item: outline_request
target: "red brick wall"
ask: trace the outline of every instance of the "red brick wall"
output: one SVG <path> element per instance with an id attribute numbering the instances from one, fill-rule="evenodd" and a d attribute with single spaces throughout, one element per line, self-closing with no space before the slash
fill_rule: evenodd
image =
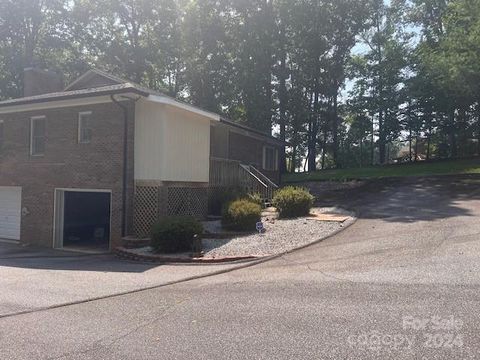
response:
<path id="1" fill-rule="evenodd" d="M 112 217 L 111 232 L 112 246 L 118 245 L 121 237 L 123 161 L 123 112 L 116 104 L 101 104 L 0 115 L 0 119 L 4 120 L 5 145 L 0 152 L 0 186 L 22 186 L 22 207 L 27 209 L 29 214 L 22 216 L 21 235 L 21 242 L 53 247 L 54 188 L 103 189 L 112 191 Z M 30 117 L 46 115 L 46 146 L 45 155 L 41 157 L 30 157 Z M 134 105 L 129 103 L 129 162 L 128 197 L 129 229 L 131 229 L 133 207 L 134 175 L 133 169 L 134 133 L 133 119 L 134 115 Z M 92 122 L 93 136 L 90 144 L 78 144 L 78 113 L 82 111 L 92 111 Z"/>

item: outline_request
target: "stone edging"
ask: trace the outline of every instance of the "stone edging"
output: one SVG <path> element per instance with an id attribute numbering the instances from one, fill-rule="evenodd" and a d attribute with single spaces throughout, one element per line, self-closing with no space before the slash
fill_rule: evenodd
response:
<path id="1" fill-rule="evenodd" d="M 199 258 L 191 257 L 170 255 L 140 254 L 134 252 L 130 249 L 119 247 L 114 250 L 115 255 L 122 259 L 145 262 L 162 263 L 182 263 L 205 264 L 211 264 L 233 262 L 248 260 L 255 260 L 270 256 L 272 255 L 255 255 L 243 256 L 221 257 L 216 258 L 208 257 L 197 257 Z"/>

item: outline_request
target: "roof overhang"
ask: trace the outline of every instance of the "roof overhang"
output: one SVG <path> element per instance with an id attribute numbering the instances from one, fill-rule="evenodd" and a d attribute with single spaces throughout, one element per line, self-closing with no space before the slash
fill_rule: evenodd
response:
<path id="1" fill-rule="evenodd" d="M 95 104 L 108 103 L 112 101 L 111 98 L 112 95 L 124 95 L 126 99 L 119 99 L 122 100 L 128 100 L 128 97 L 139 96 L 149 96 L 145 92 L 139 91 L 136 89 L 115 89 L 117 90 L 101 91 L 93 93 L 77 94 L 71 94 L 49 98 L 27 99 L 24 101 L 21 100 L 10 103 L 2 104 L 0 102 L 0 114 L 5 114 L 19 112 L 32 111 L 56 108 L 61 108 Z"/>
<path id="2" fill-rule="evenodd" d="M 221 123 L 231 127 L 236 128 L 245 132 L 248 134 L 253 134 L 257 137 L 260 137 L 269 141 L 270 142 L 280 146 L 287 146 L 291 145 L 287 142 L 277 138 L 271 135 L 255 129 L 234 122 L 230 120 L 224 119 L 226 118 L 221 118 L 220 121 Z"/>
<path id="3" fill-rule="evenodd" d="M 172 106 L 193 113 L 210 119 L 214 121 L 221 121 L 221 116 L 215 113 L 201 109 L 192 105 L 181 102 L 169 97 L 160 96 L 156 95 L 150 95 L 144 100 L 154 102 L 160 104 Z"/>

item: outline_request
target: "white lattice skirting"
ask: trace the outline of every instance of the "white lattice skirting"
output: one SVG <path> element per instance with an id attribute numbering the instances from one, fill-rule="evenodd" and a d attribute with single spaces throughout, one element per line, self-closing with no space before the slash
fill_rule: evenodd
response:
<path id="1" fill-rule="evenodd" d="M 160 200 L 159 193 L 160 188 L 153 186 L 137 186 L 135 192 L 134 219 L 134 232 L 136 236 L 143 237 L 148 237 L 153 226 L 159 217 L 159 204 Z"/>
<path id="2" fill-rule="evenodd" d="M 159 218 L 166 216 L 192 216 L 199 219 L 205 218 L 208 214 L 208 188 L 198 187 L 185 187 L 143 186 L 136 186 L 135 194 L 134 217 L 134 231 L 136 236 L 141 237 L 145 237 L 149 236 L 152 228 Z"/>

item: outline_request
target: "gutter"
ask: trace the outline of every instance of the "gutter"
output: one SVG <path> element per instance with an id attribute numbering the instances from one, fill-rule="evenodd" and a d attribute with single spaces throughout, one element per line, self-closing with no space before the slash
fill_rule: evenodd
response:
<path id="1" fill-rule="evenodd" d="M 108 95 L 113 96 L 113 95 L 129 93 L 135 94 L 146 97 L 150 94 L 132 87 L 126 87 L 117 89 L 109 90 L 108 89 L 99 91 L 72 92 L 71 94 L 64 94 L 56 96 L 44 96 L 40 95 L 31 97 L 26 99 L 21 98 L 17 100 L 7 100 L 3 102 L 0 102 L 0 108 L 6 108 L 15 106 L 44 103 L 60 101 L 74 99 L 79 99 L 103 96 Z"/>
<path id="2" fill-rule="evenodd" d="M 122 209 L 121 230 L 121 234 L 124 238 L 127 234 L 127 214 L 128 176 L 128 112 L 128 107 L 115 98 L 113 94 L 109 96 L 111 97 L 112 102 L 122 109 L 124 118 L 124 123 L 123 146 L 123 162 L 122 185 Z M 136 100 L 130 99 L 128 100 L 133 100 L 136 102 L 138 98 Z"/>

